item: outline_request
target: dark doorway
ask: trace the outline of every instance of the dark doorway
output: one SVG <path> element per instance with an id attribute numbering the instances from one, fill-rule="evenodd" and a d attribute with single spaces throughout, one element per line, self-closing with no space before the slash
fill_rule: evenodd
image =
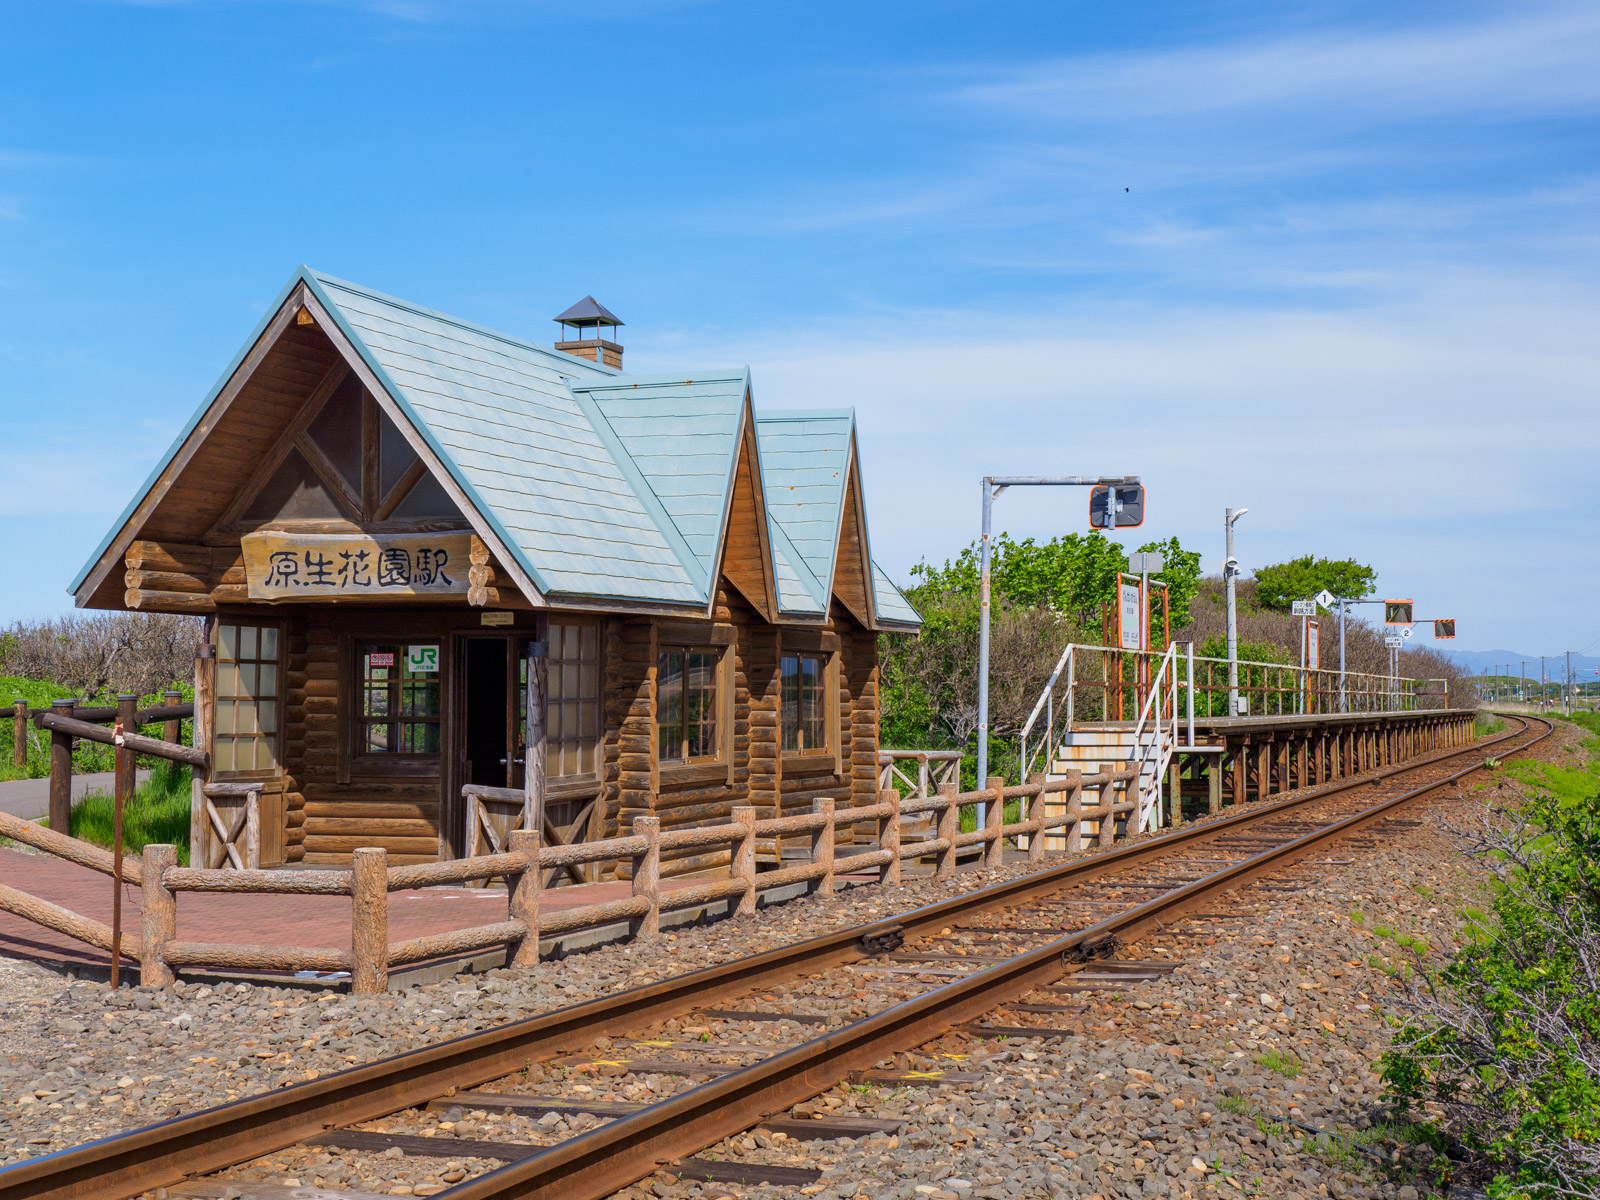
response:
<path id="1" fill-rule="evenodd" d="M 468 638 L 466 642 L 466 668 L 463 692 L 464 710 L 464 783 L 506 788 L 511 782 L 510 766 L 512 733 L 509 717 L 509 640 L 501 638 Z"/>

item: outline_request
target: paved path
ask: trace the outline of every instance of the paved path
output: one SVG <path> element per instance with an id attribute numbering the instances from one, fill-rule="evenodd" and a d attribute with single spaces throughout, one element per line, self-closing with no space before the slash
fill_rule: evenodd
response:
<path id="1" fill-rule="evenodd" d="M 48 778 L 0 782 L 0 811 L 27 819 L 34 819 L 47 815 L 49 782 Z M 114 786 L 114 774 L 109 772 L 74 775 L 72 797 L 75 803 L 90 791 L 98 790 L 110 793 Z M 138 778 L 141 783 L 148 779 L 150 771 L 138 771 Z"/>
<path id="2" fill-rule="evenodd" d="M 349 949 L 351 899 L 335 896 L 181 893 L 178 902 L 178 938 L 188 940 Z M 111 918 L 112 888 L 110 877 L 48 855 L 0 849 L 0 882 L 108 924 Z M 390 941 L 502 921 L 507 918 L 507 897 L 504 890 L 433 888 L 390 893 L 388 909 Z M 0 910 L 0 955 L 68 963 L 106 963 L 107 953 Z M 630 896 L 631 884 L 624 882 L 549 889 L 541 894 L 541 911 L 551 912 Z M 138 930 L 140 888 L 123 884 L 123 928 Z M 704 880 L 662 880 L 664 890 L 701 884 Z"/>

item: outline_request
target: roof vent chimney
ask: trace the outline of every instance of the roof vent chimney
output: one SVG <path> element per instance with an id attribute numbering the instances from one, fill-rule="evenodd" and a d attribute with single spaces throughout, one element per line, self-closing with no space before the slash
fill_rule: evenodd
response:
<path id="1" fill-rule="evenodd" d="M 555 349 L 617 369 L 621 368 L 623 347 L 614 340 L 615 330 L 624 323 L 591 296 L 586 296 L 554 319 L 561 327 L 563 340 L 555 342 Z"/>

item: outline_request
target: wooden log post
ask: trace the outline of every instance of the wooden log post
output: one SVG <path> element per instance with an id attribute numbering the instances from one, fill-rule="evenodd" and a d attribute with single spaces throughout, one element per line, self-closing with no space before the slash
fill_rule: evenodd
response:
<path id="1" fill-rule="evenodd" d="M 1082 850 L 1082 821 L 1081 817 L 1083 790 L 1081 769 L 1070 769 L 1063 773 L 1068 786 L 1067 794 L 1067 816 L 1072 818 L 1066 826 L 1062 827 L 1067 841 L 1066 849 L 1070 852 Z"/>
<path id="2" fill-rule="evenodd" d="M 632 823 L 632 835 L 646 839 L 646 849 L 633 859 L 632 895 L 647 901 L 648 909 L 636 918 L 635 936 L 643 941 L 659 936 L 660 906 L 660 818 L 656 816 L 636 816 Z"/>
<path id="3" fill-rule="evenodd" d="M 1246 774 L 1247 768 L 1248 740 L 1237 746 L 1232 756 L 1232 803 L 1236 807 L 1245 803 L 1247 788 Z"/>
<path id="4" fill-rule="evenodd" d="M 957 868 L 957 853 L 956 838 L 959 832 L 960 818 L 960 807 L 957 802 L 958 786 L 955 781 L 939 784 L 937 791 L 948 801 L 946 807 L 940 811 L 936 829 L 936 837 L 944 843 L 944 847 L 937 855 L 936 878 L 944 879 L 953 876 Z"/>
<path id="5" fill-rule="evenodd" d="M 356 848 L 352 854 L 352 989 L 357 994 L 378 994 L 386 991 L 388 982 L 387 875 L 387 855 L 384 848 Z"/>
<path id="6" fill-rule="evenodd" d="M 27 757 L 27 702 L 19 697 L 14 703 L 14 765 L 18 768 L 25 768 Z"/>
<path id="7" fill-rule="evenodd" d="M 896 788 L 881 789 L 878 796 L 879 803 L 888 805 L 889 812 L 879 819 L 878 842 L 880 850 L 889 852 L 889 859 L 880 868 L 879 883 L 898 885 L 901 881 L 901 859 L 899 853 L 901 842 L 900 793 Z"/>
<path id="8" fill-rule="evenodd" d="M 177 906 L 175 893 L 165 885 L 164 872 L 177 864 L 175 846 L 163 844 L 147 844 L 142 851 L 140 970 L 140 984 L 145 987 L 164 987 L 175 982 L 175 974 L 166 959 L 167 947 L 176 937 Z"/>
<path id="9" fill-rule="evenodd" d="M 733 806 L 730 813 L 732 823 L 740 829 L 732 847 L 730 877 L 744 884 L 744 891 L 739 894 L 735 916 L 753 916 L 756 910 L 757 895 L 756 880 L 756 810 L 752 805 Z"/>
<path id="10" fill-rule="evenodd" d="M 169 717 L 164 721 L 162 739 L 170 743 L 179 744 L 181 736 L 181 717 Z M 175 689 L 169 689 L 163 693 L 163 699 L 168 708 L 182 703 L 182 692 Z"/>
<path id="11" fill-rule="evenodd" d="M 539 866 L 540 830 L 511 830 L 508 839 L 508 851 L 523 857 L 528 866 L 507 877 L 509 919 L 522 925 L 525 932 L 508 954 L 508 965 L 514 968 L 530 968 L 538 965 L 540 940 L 539 901 L 542 871 Z"/>
<path id="12" fill-rule="evenodd" d="M 1264 742 L 1257 748 L 1256 764 L 1257 800 L 1265 800 L 1272 792 L 1272 743 Z"/>
<path id="13" fill-rule="evenodd" d="M 50 749 L 50 773 L 48 807 L 49 828 L 70 837 L 70 815 L 72 795 L 72 773 L 73 737 L 52 729 Z M 53 715 L 71 718 L 75 707 L 74 702 L 69 699 L 52 701 L 50 708 Z"/>
<path id="14" fill-rule="evenodd" d="M 1223 754 L 1208 755 L 1205 769 L 1208 786 L 1208 802 L 1209 812 L 1213 815 L 1221 813 L 1223 802 Z"/>
<path id="15" fill-rule="evenodd" d="M 1004 777 L 993 776 L 986 778 L 986 787 L 993 795 L 986 808 L 985 821 L 984 864 L 986 868 L 997 868 L 1003 865 L 1003 838 L 1001 831 L 1004 824 L 1005 804 L 1002 790 L 1005 785 Z"/>
<path id="16" fill-rule="evenodd" d="M 1047 795 L 1043 787 L 1048 778 L 1045 772 L 1037 772 L 1029 776 L 1027 782 L 1040 789 L 1029 798 L 1029 820 L 1033 830 L 1029 833 L 1028 857 L 1029 863 L 1036 864 L 1042 861 L 1045 851 L 1044 822 L 1047 810 L 1046 805 Z"/>
<path id="17" fill-rule="evenodd" d="M 834 892 L 834 874 L 836 831 L 835 819 L 836 803 L 835 798 L 818 798 L 813 801 L 813 812 L 826 818 L 825 823 L 812 834 L 812 863 L 822 868 L 822 873 L 815 883 L 814 894 L 821 896 L 832 896 Z"/>
<path id="18" fill-rule="evenodd" d="M 1116 833 L 1116 815 L 1113 809 L 1119 799 L 1126 796 L 1128 784 L 1109 780 L 1100 786 L 1097 806 L 1105 809 L 1105 815 L 1098 819 L 1097 826 L 1096 844 L 1103 849 L 1114 844 Z M 1103 764 L 1102 773 L 1108 775 L 1115 768 L 1110 764 Z M 1132 784 L 1137 789 L 1137 777 Z"/>
<path id="19" fill-rule="evenodd" d="M 209 866 L 209 822 L 206 815 L 204 789 L 210 778 L 209 765 L 212 761 L 212 729 L 214 717 L 215 648 L 208 641 L 196 647 L 194 690 L 195 697 L 192 724 L 192 747 L 204 753 L 208 767 L 193 767 L 191 796 L 190 865 L 202 867 Z"/>
<path id="20" fill-rule="evenodd" d="M 1169 790 L 1168 795 L 1169 827 L 1175 828 L 1182 824 L 1182 791 L 1183 775 L 1182 756 L 1174 752 L 1169 769 Z"/>

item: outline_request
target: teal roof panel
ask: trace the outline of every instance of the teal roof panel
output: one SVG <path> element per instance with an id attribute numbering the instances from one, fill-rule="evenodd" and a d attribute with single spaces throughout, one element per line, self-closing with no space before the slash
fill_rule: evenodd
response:
<path id="1" fill-rule="evenodd" d="M 590 397 L 708 579 L 715 569 L 724 518 L 735 472 L 748 379 L 747 370 L 734 372 L 694 372 L 663 376 L 621 376 L 614 380 L 573 383 L 576 395 Z"/>
<path id="2" fill-rule="evenodd" d="M 875 561 L 872 566 L 876 615 L 881 622 L 920 628 L 922 619 L 901 591 Z"/>
<path id="3" fill-rule="evenodd" d="M 399 393 L 395 398 L 411 409 L 415 423 L 436 439 L 444 460 L 498 521 L 532 577 L 549 595 L 575 594 L 694 604 L 705 601 L 704 576 L 685 563 L 674 533 L 663 528 L 652 497 L 641 496 L 630 473 L 569 387 L 569 379 L 611 379 L 613 373 L 542 347 L 483 330 L 330 277 L 316 275 L 316 284 Z"/>
<path id="4" fill-rule="evenodd" d="M 818 597 L 826 597 L 831 588 L 854 423 L 853 409 L 756 413 L 757 436 L 769 523 L 784 534 L 798 558 L 791 567 L 808 572 L 817 586 L 813 590 Z"/>

